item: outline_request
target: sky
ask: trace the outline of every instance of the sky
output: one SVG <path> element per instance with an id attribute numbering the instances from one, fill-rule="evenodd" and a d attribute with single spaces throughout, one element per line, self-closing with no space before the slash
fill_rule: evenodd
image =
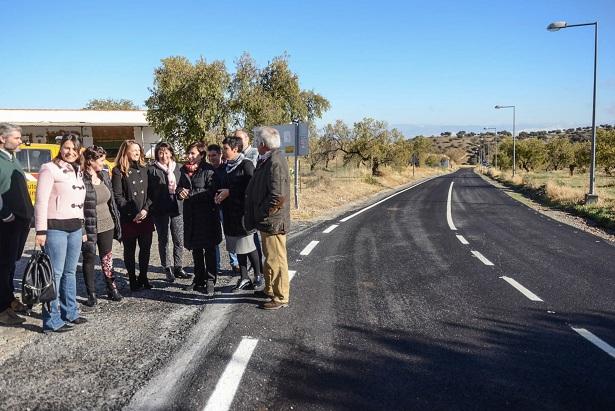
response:
<path id="1" fill-rule="evenodd" d="M 571 0 L 463 1 L 459 0 L 355 1 L 197 1 L 26 1 L 0 0 L 2 23 L 0 38 L 0 108 L 82 108 L 92 98 L 126 98 L 143 107 L 153 81 L 153 71 L 164 57 L 184 56 L 193 61 L 203 56 L 207 61 L 223 60 L 231 73 L 236 59 L 246 51 L 263 67 L 273 58 L 287 52 L 291 69 L 298 74 L 302 89 L 312 89 L 330 100 L 331 108 L 317 124 L 321 126 L 339 119 L 350 124 L 369 116 L 401 129 L 409 136 L 463 130 L 476 131 L 485 127 L 512 128 L 512 110 L 494 110 L 494 105 L 516 105 L 517 130 L 565 128 L 591 125 L 594 33 L 592 25 L 550 32 L 545 29 L 551 21 L 564 20 L 570 24 L 599 22 L 597 124 L 615 124 L 615 0 Z"/>

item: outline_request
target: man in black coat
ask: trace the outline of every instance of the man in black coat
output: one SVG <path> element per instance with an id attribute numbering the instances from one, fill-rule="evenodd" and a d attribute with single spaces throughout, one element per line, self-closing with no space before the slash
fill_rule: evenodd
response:
<path id="1" fill-rule="evenodd" d="M 246 190 L 245 213 L 244 222 L 247 230 L 255 228 L 261 232 L 265 262 L 264 266 L 265 288 L 262 294 L 272 300 L 262 305 L 262 309 L 275 310 L 289 305 L 289 281 L 286 242 L 286 235 L 290 228 L 290 180 L 288 164 L 280 149 L 280 135 L 276 129 L 269 127 L 263 127 L 256 133 L 255 144 L 260 154 L 257 166 Z"/>
<path id="2" fill-rule="evenodd" d="M 16 315 L 15 310 L 22 311 L 25 307 L 15 298 L 13 284 L 16 262 L 21 257 L 28 234 L 33 214 L 33 207 L 28 193 L 26 179 L 22 168 L 15 157 L 14 152 L 21 144 L 21 128 L 10 123 L 0 123 L 0 325 L 16 325 L 24 322 L 26 320 Z"/>

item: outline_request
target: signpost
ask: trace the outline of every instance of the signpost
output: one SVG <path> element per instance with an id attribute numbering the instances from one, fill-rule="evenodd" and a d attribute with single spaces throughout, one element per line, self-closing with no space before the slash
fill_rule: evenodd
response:
<path id="1" fill-rule="evenodd" d="M 309 153 L 309 135 L 307 122 L 294 121 L 290 124 L 276 125 L 270 127 L 277 129 L 280 135 L 280 150 L 282 151 L 288 156 L 294 155 L 294 188 L 295 208 L 299 209 L 299 200 L 298 195 L 299 187 L 299 156 L 307 156 Z M 255 134 L 259 129 L 258 127 L 252 130 Z"/>

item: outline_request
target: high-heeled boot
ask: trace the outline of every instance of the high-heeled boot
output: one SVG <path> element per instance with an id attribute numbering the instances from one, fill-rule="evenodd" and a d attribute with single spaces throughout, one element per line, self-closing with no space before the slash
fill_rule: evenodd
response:
<path id="1" fill-rule="evenodd" d="M 130 290 L 134 292 L 137 291 L 141 290 L 143 287 L 141 283 L 137 278 L 135 273 L 133 272 L 129 272 L 128 274 L 130 286 Z"/>
<path id="2" fill-rule="evenodd" d="M 117 286 L 114 280 L 114 278 L 106 278 L 106 282 L 108 294 L 108 298 L 113 301 L 120 301 L 123 297 L 119 292 L 117 288 Z"/>
<path id="3" fill-rule="evenodd" d="M 147 273 L 140 273 L 139 276 L 139 284 L 145 289 L 149 289 L 153 288 L 151 284 L 149 282 L 147 277 Z"/>

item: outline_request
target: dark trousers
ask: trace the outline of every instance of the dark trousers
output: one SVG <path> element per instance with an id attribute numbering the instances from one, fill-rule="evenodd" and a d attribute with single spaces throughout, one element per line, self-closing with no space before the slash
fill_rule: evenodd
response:
<path id="1" fill-rule="evenodd" d="M 114 230 L 112 229 L 107 231 L 97 234 L 97 245 L 99 254 L 101 261 L 102 270 L 106 280 L 109 281 L 109 277 L 113 278 L 112 267 L 110 271 L 106 265 L 109 263 L 103 260 L 112 250 Z M 82 267 L 86 288 L 87 294 L 96 293 L 96 284 L 95 269 L 96 253 L 94 252 L 84 250 L 82 253 Z"/>
<path id="2" fill-rule="evenodd" d="M 29 231 L 30 226 L 30 222 L 24 219 L 17 218 L 13 221 L 8 223 L 0 222 L 0 313 L 10 307 L 11 300 L 14 300 L 14 279 L 16 263 L 21 257 Z"/>
<path id="3" fill-rule="evenodd" d="M 158 237 L 158 247 L 161 263 L 163 267 L 183 267 L 182 256 L 183 258 L 183 216 L 179 215 L 174 217 L 165 214 L 158 216 L 154 216 L 154 222 Z M 170 226 L 173 248 L 173 265 L 171 265 L 167 259 L 167 250 L 169 227 Z"/>
<path id="4" fill-rule="evenodd" d="M 217 266 L 216 247 L 212 246 L 204 249 L 193 249 L 192 251 L 194 262 L 194 283 L 200 286 L 204 286 L 208 280 L 215 282 L 217 278 Z"/>
<path id="5" fill-rule="evenodd" d="M 239 264 L 241 273 L 241 279 L 249 279 L 248 272 L 247 263 L 248 259 L 249 259 L 254 271 L 254 275 L 256 280 L 256 277 L 261 275 L 261 264 L 259 256 L 256 249 L 250 253 L 246 254 L 237 254 Z"/>
<path id="6" fill-rule="evenodd" d="M 138 235 L 137 237 L 128 238 L 122 240 L 124 245 L 124 263 L 129 275 L 134 275 L 136 271 L 135 262 L 136 245 L 139 244 L 139 275 L 145 277 L 149 268 L 150 252 L 153 233 L 149 232 L 147 233 Z"/>

